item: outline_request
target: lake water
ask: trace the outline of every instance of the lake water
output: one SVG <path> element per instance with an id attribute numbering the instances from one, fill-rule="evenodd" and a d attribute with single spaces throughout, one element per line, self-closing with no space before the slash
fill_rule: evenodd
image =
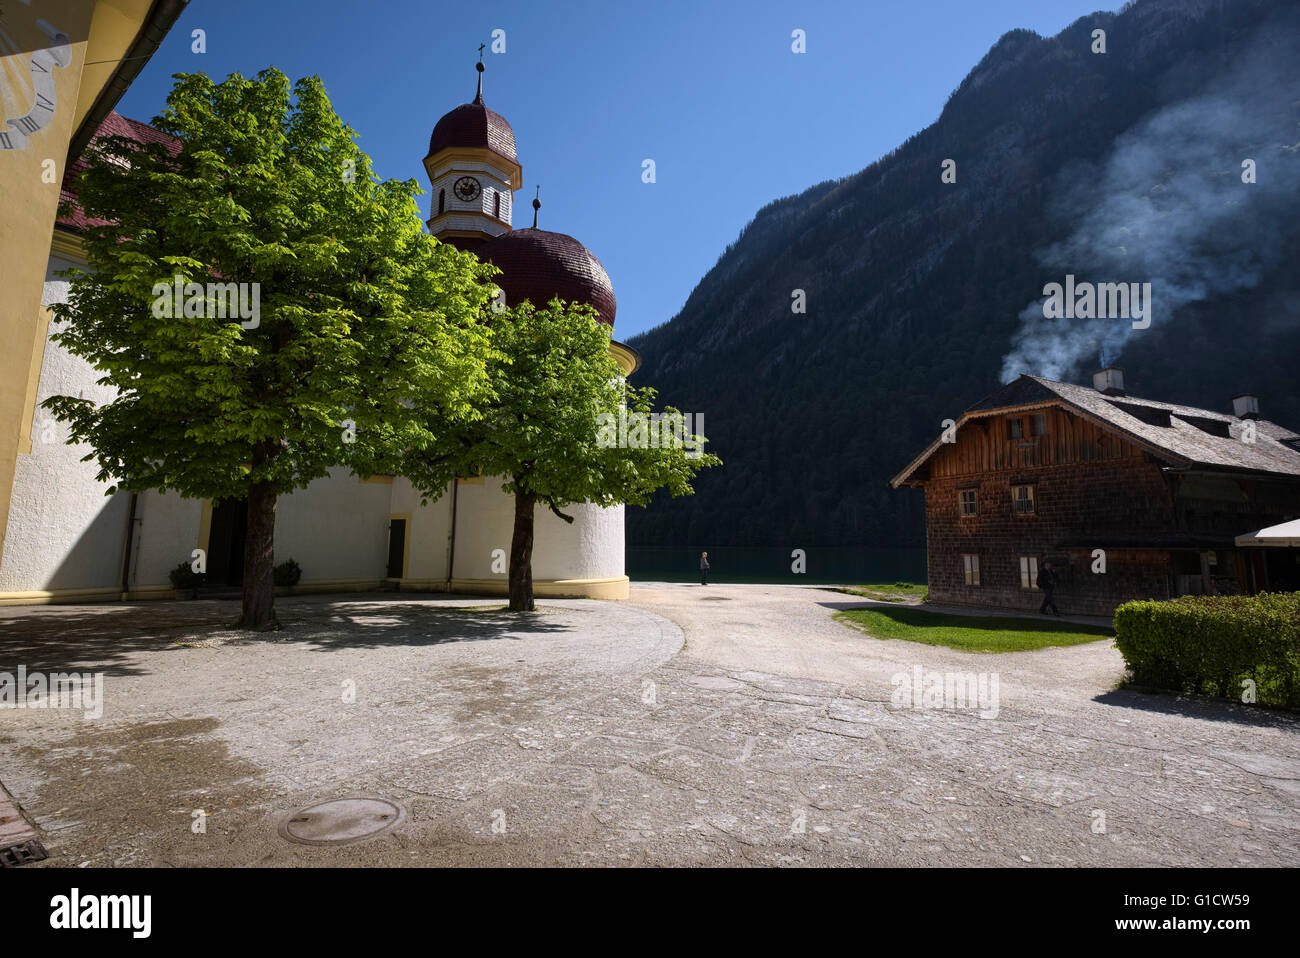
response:
<path id="1" fill-rule="evenodd" d="M 719 583 L 862 584 L 867 583 L 926 582 L 925 550 L 921 548 L 806 548 L 805 573 L 797 574 L 791 570 L 795 560 L 787 548 L 719 547 L 709 550 L 709 582 Z M 651 548 L 628 547 L 626 551 L 626 572 L 633 582 L 643 581 L 698 582 L 700 549 Z"/>

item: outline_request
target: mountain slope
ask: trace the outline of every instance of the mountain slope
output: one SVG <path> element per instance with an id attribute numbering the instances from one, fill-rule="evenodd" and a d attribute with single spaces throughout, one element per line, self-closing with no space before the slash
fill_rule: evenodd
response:
<path id="1" fill-rule="evenodd" d="M 1300 312 L 1295 299 L 1300 240 L 1300 131 L 1300 12 L 1286 0 L 1141 0 L 1118 13 L 1086 16 L 1051 39 L 1018 29 L 1002 37 L 955 91 L 936 122 L 858 174 L 767 205 L 705 276 L 675 319 L 632 340 L 645 362 L 635 381 L 659 388 L 662 401 L 705 416 L 705 430 L 725 466 L 700 476 L 695 496 L 628 510 L 629 545 L 919 545 L 923 534 L 919 495 L 889 489 L 886 482 L 951 419 L 1018 371 L 1075 379 L 1118 357 L 1134 394 L 1220 409 L 1240 390 L 1259 393 L 1265 417 L 1300 427 Z M 1156 306 L 1151 329 L 1128 334 L 1128 323 L 1045 326 L 1038 303 L 1045 283 L 1063 281 L 1067 271 L 1095 281 L 1153 281 Z M 1258 183 L 1240 183 L 1241 159 L 1257 160 Z M 1106 29 L 1108 53 L 1091 54 L 1092 30 Z M 957 160 L 957 184 L 940 183 L 941 162 Z M 807 313 L 791 313 L 792 290 L 806 291 Z"/>

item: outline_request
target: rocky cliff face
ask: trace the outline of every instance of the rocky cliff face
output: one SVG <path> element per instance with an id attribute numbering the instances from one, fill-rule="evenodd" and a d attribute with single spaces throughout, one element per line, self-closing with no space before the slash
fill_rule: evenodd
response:
<path id="1" fill-rule="evenodd" d="M 635 381 L 660 389 L 662 401 L 705 416 L 706 432 L 726 465 L 701 477 L 695 496 L 628 511 L 630 545 L 919 545 L 923 527 L 918 495 L 890 490 L 886 483 L 951 419 L 1021 370 L 1078 381 L 1105 359 L 1123 365 L 1133 394 L 1227 410 L 1234 391 L 1259 393 L 1264 417 L 1300 428 L 1300 275 L 1300 12 L 1291 0 L 1139 0 L 1115 14 L 1090 14 L 1051 39 L 1018 29 L 1001 38 L 952 95 L 936 122 L 858 174 L 772 203 L 760 211 L 704 278 L 676 318 L 632 341 L 646 360 Z M 1042 319 L 1043 286 L 1070 273 L 1093 282 L 1152 282 L 1151 328 L 1135 331 L 1128 322 Z M 957 182 L 941 183 L 941 163 L 957 162 Z M 1107 53 L 1090 52 L 1097 28 L 1106 30 Z M 804 290 L 807 312 L 792 313 L 792 291 Z M 1241 182 L 1246 159 L 1255 161 L 1256 182 Z"/>

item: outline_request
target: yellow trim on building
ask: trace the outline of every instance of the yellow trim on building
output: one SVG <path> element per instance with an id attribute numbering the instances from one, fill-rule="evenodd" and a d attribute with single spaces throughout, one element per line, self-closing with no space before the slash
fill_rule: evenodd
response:
<path id="1" fill-rule="evenodd" d="M 610 345 L 610 352 L 625 376 L 630 375 L 636 371 L 641 365 L 640 353 L 626 345 L 617 341 L 611 340 Z"/>
<path id="2" fill-rule="evenodd" d="M 86 267 L 86 252 L 83 239 L 78 235 L 56 228 L 53 234 L 50 247 L 51 254 L 78 261 L 79 265 Z"/>
<path id="3" fill-rule="evenodd" d="M 607 600 L 625 600 L 629 598 L 630 579 L 625 576 L 602 578 L 585 578 L 561 580 L 534 580 L 533 589 L 535 597 L 554 598 L 587 598 Z M 452 579 L 451 592 L 456 593 L 499 595 L 509 595 L 509 578 L 503 577 L 498 579 Z"/>
<path id="4" fill-rule="evenodd" d="M 115 601 L 147 601 L 171 599 L 182 601 L 171 585 L 134 586 L 125 596 L 116 588 L 96 588 L 0 593 L 0 606 L 56 604 L 76 604 Z M 605 600 L 628 600 L 630 581 L 627 576 L 616 577 L 561 580 L 534 580 L 534 595 L 539 598 L 585 598 Z M 276 588 L 277 595 L 346 592 L 375 592 L 384 590 L 387 582 L 381 579 L 339 579 L 335 580 L 306 580 L 289 589 Z M 508 595 L 508 579 L 453 579 L 451 593 L 496 596 Z M 397 580 L 400 591 L 442 593 L 447 592 L 445 579 L 404 579 Z"/>
<path id="5" fill-rule="evenodd" d="M 448 171 L 463 167 L 466 162 L 477 162 L 487 165 L 507 174 L 505 178 L 511 189 L 512 194 L 520 189 L 522 182 L 522 169 L 518 161 L 512 162 L 485 147 L 449 147 L 425 158 L 424 165 L 431 182 Z"/>
<path id="6" fill-rule="evenodd" d="M 53 318 L 53 314 L 49 308 L 44 306 L 40 309 L 34 336 L 32 353 L 28 375 L 26 397 L 20 427 L 18 454 L 29 455 L 32 450 L 32 435 L 36 413 L 36 402 L 48 335 L 48 327 Z"/>
<path id="7" fill-rule="evenodd" d="M 213 500 L 209 498 L 202 501 L 200 521 L 196 547 L 203 550 L 206 556 L 209 552 L 211 526 L 213 510 Z"/>

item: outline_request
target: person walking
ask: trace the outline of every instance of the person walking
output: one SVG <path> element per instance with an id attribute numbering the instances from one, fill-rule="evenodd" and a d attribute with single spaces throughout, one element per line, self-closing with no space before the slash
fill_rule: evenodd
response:
<path id="1" fill-rule="evenodd" d="M 1039 610 L 1040 614 L 1047 614 L 1049 605 L 1055 615 L 1060 616 L 1061 614 L 1054 601 L 1054 590 L 1058 581 L 1058 577 L 1050 561 L 1044 563 L 1039 573 L 1036 584 L 1039 589 L 1044 593 L 1044 598 Z"/>
<path id="2" fill-rule="evenodd" d="M 707 585 L 707 572 L 710 567 L 707 556 L 708 556 L 708 552 L 702 552 L 700 563 L 701 585 Z"/>

